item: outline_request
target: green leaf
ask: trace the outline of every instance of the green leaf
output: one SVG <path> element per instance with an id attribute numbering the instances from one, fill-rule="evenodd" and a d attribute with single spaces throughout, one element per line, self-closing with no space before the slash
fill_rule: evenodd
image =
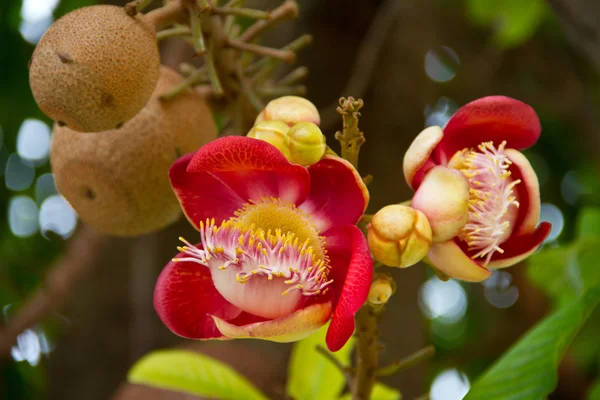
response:
<path id="1" fill-rule="evenodd" d="M 314 334 L 294 345 L 291 356 L 289 367 L 289 373 L 287 385 L 287 393 L 296 400 L 312 400 L 317 399 L 322 400 L 337 399 L 346 383 L 345 378 L 339 369 L 327 358 L 316 350 L 317 346 L 322 346 L 326 348 L 325 340 L 328 324 Z M 332 354 L 345 366 L 349 366 L 351 353 L 356 342 L 352 337 L 345 346 L 337 352 Z"/>
<path id="2" fill-rule="evenodd" d="M 578 217 L 577 226 L 577 231 L 580 237 L 600 236 L 600 208 L 587 207 L 583 209 L 580 213 Z"/>
<path id="3" fill-rule="evenodd" d="M 151 386 L 213 398 L 228 399 L 266 400 L 267 398 L 247 380 L 228 365 L 202 354 L 183 350 L 161 350 L 146 355 L 133 366 L 128 375 L 128 381 L 132 383 L 145 384 Z"/>
<path id="4" fill-rule="evenodd" d="M 519 45 L 530 39 L 535 33 L 546 15 L 548 9 L 544 0 L 468 0 L 466 4 L 468 16 L 476 23 L 482 25 L 494 28 L 494 41 L 501 47 L 511 47 Z"/>
<path id="5" fill-rule="evenodd" d="M 589 400 L 600 400 L 600 380 L 596 381 L 590 390 L 588 395 L 587 398 Z"/>
<path id="6" fill-rule="evenodd" d="M 401 400 L 403 395 L 397 390 L 381 383 L 376 383 L 371 394 L 371 400 Z M 340 400 L 352 400 L 351 394 L 347 394 L 338 399 Z"/>
<path id="7" fill-rule="evenodd" d="M 583 294 L 590 288 L 600 284 L 600 268 L 598 268 L 598 259 L 600 259 L 600 210 L 596 208 L 586 208 L 579 214 L 577 225 L 578 237 L 571 244 L 556 248 L 545 249 L 529 258 L 528 276 L 541 289 L 551 296 L 556 305 L 562 305 Z"/>
<path id="8" fill-rule="evenodd" d="M 569 344 L 600 300 L 600 285 L 589 292 L 556 311 L 539 323 L 497 361 L 482 377 L 477 380 L 465 398 L 467 400 L 483 399 L 488 400 L 500 399 L 505 400 L 528 399 L 543 399 L 555 389 L 557 382 L 556 369 Z"/>

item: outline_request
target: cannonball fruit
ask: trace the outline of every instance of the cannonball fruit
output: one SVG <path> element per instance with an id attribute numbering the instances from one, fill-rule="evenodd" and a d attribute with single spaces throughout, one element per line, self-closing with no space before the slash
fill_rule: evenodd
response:
<path id="1" fill-rule="evenodd" d="M 159 100 L 160 95 L 184 79 L 170 68 L 161 67 L 158 84 L 150 100 L 140 113 L 120 128 L 97 133 L 78 133 L 66 126 L 55 124 L 51 152 L 51 164 L 59 191 L 70 203 L 84 222 L 104 233 L 121 236 L 132 236 L 152 232 L 170 224 L 180 217 L 181 209 L 169 183 L 168 170 L 172 163 L 183 154 L 195 151 L 202 145 L 216 138 L 217 130 L 208 106 L 203 97 L 191 89 L 168 101 Z"/>
<path id="2" fill-rule="evenodd" d="M 160 59 L 153 26 L 140 14 L 130 17 L 121 6 L 97 5 L 75 10 L 56 21 L 42 37 L 33 54 L 30 65 L 30 85 L 35 99 L 42 111 L 61 125 L 80 132 L 99 132 L 119 127 L 132 118 L 145 106 L 154 90 L 159 75 Z"/>

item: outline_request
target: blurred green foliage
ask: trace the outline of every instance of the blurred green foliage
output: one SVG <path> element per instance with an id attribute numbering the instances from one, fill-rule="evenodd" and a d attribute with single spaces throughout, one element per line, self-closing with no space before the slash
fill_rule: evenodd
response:
<path id="1" fill-rule="evenodd" d="M 520 45 L 531 38 L 549 13 L 548 6 L 544 0 L 467 0 L 466 5 L 467 14 L 474 23 L 491 28 L 494 32 L 493 37 L 494 42 L 499 46 L 503 48 L 508 48 Z"/>

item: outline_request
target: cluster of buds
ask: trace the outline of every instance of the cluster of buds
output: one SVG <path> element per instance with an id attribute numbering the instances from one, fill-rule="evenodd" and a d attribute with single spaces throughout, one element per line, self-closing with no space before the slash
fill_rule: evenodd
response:
<path id="1" fill-rule="evenodd" d="M 258 116 L 254 126 L 246 136 L 265 141 L 279 149 L 290 162 L 306 166 L 314 165 L 321 160 L 327 150 L 326 139 L 319 127 L 320 117 L 316 107 L 309 101 L 303 98 L 295 96 L 284 96 L 270 102 Z"/>

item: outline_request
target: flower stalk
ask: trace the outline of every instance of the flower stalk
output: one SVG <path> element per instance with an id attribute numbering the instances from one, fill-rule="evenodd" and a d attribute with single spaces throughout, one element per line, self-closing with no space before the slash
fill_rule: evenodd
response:
<path id="1" fill-rule="evenodd" d="M 341 144 L 341 156 L 348 161 L 356 168 L 358 167 L 358 159 L 360 148 L 365 141 L 364 135 L 359 129 L 358 124 L 360 115 L 360 111 L 364 104 L 362 99 L 355 100 L 352 96 L 347 98 L 342 97 L 339 101 L 339 106 L 336 111 L 343 116 L 343 130 L 336 133 L 335 137 Z"/>

